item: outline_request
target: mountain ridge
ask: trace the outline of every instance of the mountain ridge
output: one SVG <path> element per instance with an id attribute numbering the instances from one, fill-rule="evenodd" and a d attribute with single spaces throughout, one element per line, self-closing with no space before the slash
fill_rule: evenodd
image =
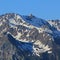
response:
<path id="1" fill-rule="evenodd" d="M 58 60 L 60 59 L 59 56 L 60 56 L 59 51 L 60 53 L 59 49 L 60 51 L 60 40 L 59 42 L 60 38 L 60 20 L 49 20 L 47 21 L 43 19 L 35 17 L 34 15 L 24 16 L 26 15 L 21 15 L 13 13 L 10 13 L 2 15 L 0 17 L 0 40 L 2 44 L 1 43 L 0 50 L 2 51 L 1 54 L 2 57 L 0 57 L 1 60 L 5 58 L 5 60 L 7 60 L 8 57 L 8 60 L 16 60 L 14 59 L 19 60 L 21 59 L 25 60 L 29 60 L 27 59 L 33 60 L 31 59 L 37 60 L 35 59 L 39 60 L 42 59 L 40 60 L 44 60 L 44 58 L 46 58 L 46 60 L 57 60 L 57 56 L 58 58 Z M 5 48 L 9 47 L 7 46 L 1 50 L 2 47 L 6 45 L 3 44 L 8 44 L 8 42 L 11 49 L 9 51 L 8 49 L 6 50 Z M 11 36 L 12 38 L 11 40 L 8 36 Z M 46 57 L 44 57 L 44 53 L 46 56 Z M 31 56 L 30 53 L 30 52 L 32 52 Z M 21 55 L 21 51 L 23 51 L 22 53 Z M 15 52 L 13 53 L 12 53 L 13 51 Z M 15 41 L 17 42 L 12 42 Z M 20 43 L 22 42 L 23 44 Z M 3 53 L 4 51 L 4 55 Z M 6 40 L 8 41 L 5 41 Z M 13 48 L 14 46 L 14 49 Z M 19 48 L 20 47 L 22 48 Z M 11 54 L 10 53 L 11 51 Z M 4 56 L 5 55 L 7 56 Z"/>

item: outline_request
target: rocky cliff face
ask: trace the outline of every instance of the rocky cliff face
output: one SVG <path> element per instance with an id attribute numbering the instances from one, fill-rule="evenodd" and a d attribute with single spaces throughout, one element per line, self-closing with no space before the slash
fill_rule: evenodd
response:
<path id="1" fill-rule="evenodd" d="M 47 20 L 47 21 L 40 18 L 38 18 L 32 15 L 26 16 L 12 13 L 8 13 L 8 14 L 1 15 L 0 18 L 0 60 L 60 60 L 60 20 Z"/>

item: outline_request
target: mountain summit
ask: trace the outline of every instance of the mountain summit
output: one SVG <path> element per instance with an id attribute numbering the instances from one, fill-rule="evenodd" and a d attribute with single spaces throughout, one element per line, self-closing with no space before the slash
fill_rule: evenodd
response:
<path id="1" fill-rule="evenodd" d="M 60 20 L 46 20 L 39 18 L 38 18 L 35 16 L 31 14 L 29 16 L 16 14 L 14 13 L 6 13 L 8 14 L 1 15 L 0 18 L 0 60 L 60 60 Z"/>

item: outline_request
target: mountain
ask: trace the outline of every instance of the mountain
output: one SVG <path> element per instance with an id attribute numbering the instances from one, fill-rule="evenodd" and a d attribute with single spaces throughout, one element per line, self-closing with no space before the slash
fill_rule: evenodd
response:
<path id="1" fill-rule="evenodd" d="M 14 13 L 6 13 L 8 14 L 1 15 L 0 18 L 0 60 L 60 60 L 60 20 L 45 20 L 37 17 L 31 14 L 29 16 L 16 14 Z"/>

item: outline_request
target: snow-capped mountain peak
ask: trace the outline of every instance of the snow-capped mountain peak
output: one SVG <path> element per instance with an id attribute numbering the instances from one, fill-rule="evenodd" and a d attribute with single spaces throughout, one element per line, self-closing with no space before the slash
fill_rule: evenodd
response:
<path id="1" fill-rule="evenodd" d="M 57 51 L 57 55 L 60 48 L 60 20 L 53 20 L 55 21 L 50 20 L 46 20 L 39 18 L 35 17 L 37 16 L 32 15 L 32 14 L 28 16 L 24 15 L 21 15 L 13 13 L 9 13 L 7 14 L 1 15 L 0 18 L 0 40 L 2 44 L 1 46 L 4 47 L 2 46 L 6 47 L 3 45 L 9 43 L 9 45 L 11 49 L 9 50 L 7 49 L 6 51 L 9 53 L 6 55 L 11 54 L 8 56 L 12 55 L 10 56 L 18 55 L 19 56 L 17 60 L 19 59 L 19 57 L 23 56 L 24 58 L 32 56 L 30 57 L 36 57 L 36 56 L 40 58 L 44 53 L 48 54 L 50 56 L 54 55 Z M 4 52 L 4 48 L 2 51 Z M 15 50 L 14 51 L 14 52 L 11 51 Z M 20 54 L 17 53 L 18 51 L 19 53 Z M 12 47 L 11 45 L 12 43 Z M 6 46 L 8 46 L 7 44 Z M 14 50 L 13 48 L 14 46 Z M 6 54 L 5 52 L 4 54 Z M 16 56 L 15 58 L 17 58 Z M 30 59 L 32 60 L 32 58 Z M 9 51 L 11 52 L 8 52 Z"/>

